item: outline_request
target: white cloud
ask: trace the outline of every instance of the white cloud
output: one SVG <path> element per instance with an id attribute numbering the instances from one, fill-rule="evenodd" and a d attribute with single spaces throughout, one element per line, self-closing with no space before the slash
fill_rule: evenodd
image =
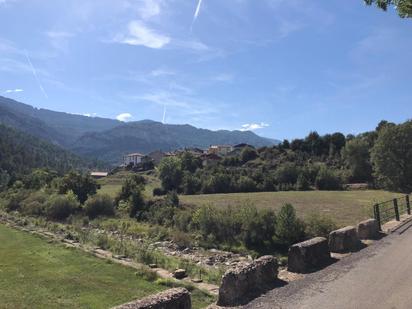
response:
<path id="1" fill-rule="evenodd" d="M 156 69 L 150 72 L 150 74 L 151 76 L 156 77 L 167 76 L 171 76 L 177 74 L 174 71 L 162 69 Z"/>
<path id="2" fill-rule="evenodd" d="M 269 124 L 262 122 L 258 123 L 250 123 L 242 125 L 240 131 L 252 131 L 269 127 Z"/>
<path id="3" fill-rule="evenodd" d="M 18 88 L 14 89 L 9 89 L 4 91 L 4 93 L 15 93 L 22 92 L 25 90 Z"/>
<path id="4" fill-rule="evenodd" d="M 158 49 L 162 48 L 168 44 L 169 44 L 171 40 L 170 37 L 160 34 L 151 29 L 140 21 L 133 21 L 129 23 L 127 35 L 119 35 L 115 38 L 114 42 L 120 43 L 137 46 L 144 46 L 149 48 Z"/>
<path id="5" fill-rule="evenodd" d="M 118 115 L 117 114 L 116 119 L 123 122 L 127 122 L 129 120 L 133 117 L 130 113 L 122 113 Z"/>
<path id="6" fill-rule="evenodd" d="M 83 116 L 90 117 L 96 117 L 97 115 L 97 113 L 86 113 L 84 114 L 83 115 Z"/>
<path id="7" fill-rule="evenodd" d="M 61 31 L 50 31 L 46 32 L 46 34 L 49 38 L 55 39 L 68 38 L 75 36 L 74 35 L 74 34 L 69 32 Z"/>
<path id="8" fill-rule="evenodd" d="M 141 18 L 145 19 L 149 19 L 160 14 L 161 12 L 161 1 L 151 0 L 143 0 L 141 5 L 139 6 L 138 11 Z"/>
<path id="9" fill-rule="evenodd" d="M 193 17 L 192 26 L 192 28 L 199 15 L 202 3 L 202 0 L 198 0 L 198 3 Z"/>

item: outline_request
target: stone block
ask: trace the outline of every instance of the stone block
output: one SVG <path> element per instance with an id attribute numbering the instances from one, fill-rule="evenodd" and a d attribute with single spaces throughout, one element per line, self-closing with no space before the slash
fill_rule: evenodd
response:
<path id="1" fill-rule="evenodd" d="M 357 227 L 357 231 L 359 239 L 376 239 L 379 235 L 379 226 L 377 220 L 373 219 L 369 219 L 359 223 Z"/>
<path id="2" fill-rule="evenodd" d="M 348 226 L 331 232 L 329 236 L 329 248 L 331 252 L 343 253 L 353 251 L 359 248 L 360 244 L 360 241 L 355 227 L 351 226 Z"/>
<path id="3" fill-rule="evenodd" d="M 289 249 L 288 256 L 288 271 L 299 273 L 305 273 L 310 272 L 319 268 L 325 265 L 331 261 L 330 252 L 327 239 L 323 237 L 317 237 L 306 241 L 292 245 Z"/>

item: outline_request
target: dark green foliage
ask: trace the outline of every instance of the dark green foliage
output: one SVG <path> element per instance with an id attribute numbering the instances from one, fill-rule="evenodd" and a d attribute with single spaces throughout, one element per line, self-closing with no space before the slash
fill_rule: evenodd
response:
<path id="1" fill-rule="evenodd" d="M 183 178 L 182 189 L 184 194 L 190 195 L 195 194 L 200 192 L 202 183 L 200 179 L 192 174 L 187 172 L 185 172 Z"/>
<path id="2" fill-rule="evenodd" d="M 374 174 L 380 184 L 386 188 L 392 190 L 399 190 L 406 193 L 410 193 L 412 190 L 412 121 L 408 121 L 402 124 L 394 126 L 391 125 L 383 127 L 379 132 L 379 134 L 371 153 L 374 170 Z"/>
<path id="3" fill-rule="evenodd" d="M 10 180 L 10 176 L 8 172 L 4 170 L 0 169 L 0 192 L 5 191 L 3 190 L 7 189 Z"/>
<path id="4" fill-rule="evenodd" d="M 43 191 L 36 191 L 32 193 L 29 196 L 21 202 L 21 208 L 20 210 L 23 214 L 31 216 L 45 216 L 46 214 L 46 202 L 47 202 L 49 198 L 49 194 Z"/>
<path id="5" fill-rule="evenodd" d="M 175 190 L 179 190 L 182 181 L 183 175 L 182 165 L 180 159 L 175 157 L 165 157 L 160 163 L 158 167 L 159 175 L 160 181 L 161 179 L 163 189 L 167 191 Z"/>
<path id="6" fill-rule="evenodd" d="M 293 206 L 289 204 L 285 204 L 278 213 L 277 217 L 277 221 L 276 236 L 279 242 L 287 246 L 289 246 L 297 242 L 298 242 L 304 238 L 304 231 L 305 229 L 304 224 L 301 220 L 297 218 L 295 210 Z"/>
<path id="7" fill-rule="evenodd" d="M 144 193 L 145 179 L 141 176 L 135 174 L 125 180 L 122 187 L 120 192 L 115 199 L 115 203 L 118 207 L 120 202 L 126 203 L 128 211 L 129 217 L 136 217 L 139 211 L 142 211 L 145 207 Z"/>
<path id="8" fill-rule="evenodd" d="M 365 139 L 359 138 L 355 138 L 347 142 L 342 152 L 343 157 L 351 173 L 351 181 L 356 182 L 366 182 L 372 180 L 372 167 L 370 161 L 369 146 Z"/>
<path id="9" fill-rule="evenodd" d="M 195 157 L 194 155 L 189 152 L 185 151 L 181 156 L 180 158 L 181 160 L 181 167 L 183 171 L 187 171 L 188 172 L 193 173 L 199 168 L 201 168 L 202 164 L 202 162 L 199 157 Z"/>
<path id="10" fill-rule="evenodd" d="M 397 9 L 399 16 L 403 18 L 411 18 L 412 16 L 412 0 L 364 0 L 364 2 L 368 5 L 376 4 L 377 7 L 385 11 L 389 8 L 387 7 L 393 6 Z"/>
<path id="11" fill-rule="evenodd" d="M 302 173 L 300 174 L 299 175 L 296 184 L 296 190 L 303 191 L 311 190 L 310 189 L 310 183 L 306 176 Z"/>
<path id="12" fill-rule="evenodd" d="M 178 195 L 176 191 L 169 191 L 165 197 L 165 201 L 166 205 L 174 207 L 178 207 L 179 205 L 179 199 Z"/>
<path id="13" fill-rule="evenodd" d="M 275 174 L 276 182 L 279 184 L 295 184 L 297 180 L 299 172 L 298 169 L 294 163 L 284 163 L 276 169 Z"/>
<path id="14" fill-rule="evenodd" d="M 50 185 L 53 180 L 57 177 L 57 172 L 46 169 L 34 169 L 31 173 L 23 177 L 23 181 L 25 188 L 30 189 L 38 190 L 48 185 Z"/>
<path id="15" fill-rule="evenodd" d="M 50 196 L 50 197 L 46 203 L 45 207 L 46 211 L 46 215 L 49 219 L 54 220 L 63 220 L 67 218 L 78 210 L 80 206 L 75 196 L 71 194 L 64 195 L 54 195 Z"/>
<path id="16" fill-rule="evenodd" d="M 86 215 L 91 219 L 93 219 L 99 216 L 113 216 L 115 212 L 114 203 L 112 198 L 108 195 L 101 194 L 97 194 L 89 198 L 86 202 L 84 206 L 84 210 Z"/>
<path id="17" fill-rule="evenodd" d="M 341 180 L 339 176 L 335 171 L 331 170 L 324 166 L 322 167 L 321 167 L 319 171 L 315 181 L 315 185 L 318 190 L 337 190 L 341 189 L 342 185 Z"/>
<path id="18" fill-rule="evenodd" d="M 161 188 L 154 188 L 153 191 L 153 196 L 162 196 L 166 194 L 167 192 Z M 186 193 L 185 191 L 185 194 L 189 194 L 191 193 Z"/>
<path id="19" fill-rule="evenodd" d="M 258 157 L 257 153 L 255 149 L 249 147 L 245 147 L 242 151 L 240 157 L 241 162 L 244 163 L 245 163 L 252 160 L 256 159 Z"/>
<path id="20" fill-rule="evenodd" d="M 27 134 L 15 130 L 0 124 L 0 170 L 6 171 L 9 174 L 11 182 L 30 173 L 33 168 L 48 168 L 56 171 L 60 173 L 64 173 L 73 168 L 79 168 L 88 166 L 82 160 L 69 152 L 47 142 Z"/>
<path id="21" fill-rule="evenodd" d="M 91 175 L 86 174 L 82 174 L 78 172 L 71 171 L 62 178 L 59 189 L 59 194 L 65 194 L 71 191 L 74 193 L 81 204 L 84 204 L 88 197 L 95 194 L 98 188 L 96 181 L 89 176 Z"/>

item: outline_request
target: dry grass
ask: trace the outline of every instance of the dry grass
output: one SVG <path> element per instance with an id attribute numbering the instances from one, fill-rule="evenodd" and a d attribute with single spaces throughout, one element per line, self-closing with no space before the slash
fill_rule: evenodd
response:
<path id="1" fill-rule="evenodd" d="M 305 192 L 297 191 L 279 192 L 245 193 L 204 195 L 180 196 L 181 202 L 197 206 L 206 205 L 215 205 L 221 207 L 231 206 L 234 207 L 246 203 L 250 203 L 259 208 L 270 208 L 278 211 L 284 203 L 290 203 L 295 207 L 299 216 L 303 218 L 313 213 L 318 213 L 327 215 L 334 219 L 339 226 L 354 224 L 372 215 L 372 205 L 377 202 L 389 200 L 395 197 L 401 196 L 401 194 L 378 190 L 367 190 L 365 191 L 309 191 Z"/>

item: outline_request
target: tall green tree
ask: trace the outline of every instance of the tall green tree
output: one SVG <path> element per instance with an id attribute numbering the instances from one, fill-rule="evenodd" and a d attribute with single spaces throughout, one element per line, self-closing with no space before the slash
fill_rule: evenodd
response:
<path id="1" fill-rule="evenodd" d="M 402 124 L 394 126 L 387 126 L 381 129 L 371 153 L 371 157 L 375 176 L 380 183 L 386 188 L 390 190 L 402 191 L 408 193 L 412 191 L 412 121 L 408 121 Z"/>
<path id="2" fill-rule="evenodd" d="M 379 8 L 385 11 L 391 6 L 395 7 L 398 12 L 399 16 L 403 18 L 412 18 L 412 0 L 364 0 L 364 2 L 368 5 L 372 5 L 374 4 Z"/>
<path id="3" fill-rule="evenodd" d="M 342 154 L 346 164 L 351 172 L 351 181 L 359 182 L 370 181 L 372 177 L 372 168 L 370 163 L 370 159 L 369 148 L 368 143 L 364 139 L 360 138 L 355 138 L 355 139 L 348 141 L 343 150 L 342 149 Z"/>
<path id="4" fill-rule="evenodd" d="M 89 174 L 83 174 L 75 171 L 71 171 L 62 178 L 59 189 L 59 194 L 65 194 L 71 191 L 75 194 L 79 202 L 83 205 L 89 196 L 96 194 L 98 186 L 95 180 L 91 178 Z"/>
<path id="5" fill-rule="evenodd" d="M 160 163 L 158 167 L 159 175 L 160 181 L 161 179 L 163 189 L 167 191 L 179 190 L 182 181 L 183 173 L 181 161 L 178 157 L 165 157 Z"/>

